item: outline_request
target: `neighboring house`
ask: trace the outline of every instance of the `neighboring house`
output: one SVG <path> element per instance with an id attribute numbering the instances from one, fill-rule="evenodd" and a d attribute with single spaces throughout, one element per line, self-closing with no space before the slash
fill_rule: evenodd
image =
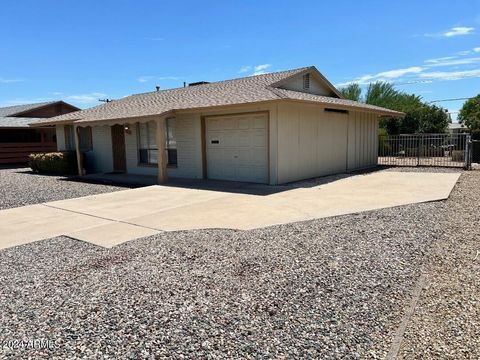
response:
<path id="1" fill-rule="evenodd" d="M 35 124 L 45 119 L 79 110 L 78 108 L 62 101 L 54 101 L 50 102 L 20 105 L 0 108 L 0 164 L 6 164 L 25 163 L 30 153 L 49 151 L 57 151 L 56 138 L 56 132 L 54 126 L 41 125 L 37 127 L 30 127 L 29 124 Z"/>
<path id="2" fill-rule="evenodd" d="M 59 150 L 70 149 L 81 143 L 87 129 L 91 129 L 92 150 L 86 158 L 89 165 L 79 163 L 79 172 L 83 173 L 85 166 L 95 172 L 123 172 L 133 174 L 158 175 L 159 183 L 165 182 L 167 177 L 202 178 L 276 184 L 371 167 L 377 164 L 377 138 L 378 120 L 380 116 L 404 116 L 400 112 L 344 99 L 334 86 L 313 66 L 299 69 L 210 83 L 201 82 L 185 87 L 130 96 L 92 108 L 54 118 L 45 123 L 56 125 Z M 60 141 L 69 138 L 68 142 Z"/>
<path id="3" fill-rule="evenodd" d="M 468 129 L 461 124 L 459 123 L 451 123 L 449 124 L 449 128 L 448 130 L 450 134 L 454 134 L 467 133 L 468 131 Z"/>

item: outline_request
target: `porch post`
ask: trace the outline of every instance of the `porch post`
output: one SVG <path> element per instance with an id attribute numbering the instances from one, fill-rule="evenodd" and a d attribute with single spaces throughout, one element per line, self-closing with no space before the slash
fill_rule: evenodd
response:
<path id="1" fill-rule="evenodd" d="M 165 118 L 161 117 L 163 118 L 158 119 L 156 123 L 157 124 L 156 139 L 157 146 L 158 152 L 158 181 L 157 179 L 158 184 L 163 184 L 167 183 L 168 179 L 167 172 L 167 163 L 166 150 L 165 152 L 166 146 L 166 123 Z"/>
<path id="2" fill-rule="evenodd" d="M 79 177 L 84 175 L 83 171 L 82 160 L 82 155 L 80 149 L 80 128 L 77 126 L 75 126 L 74 129 L 75 146 L 77 162 L 78 173 Z"/>

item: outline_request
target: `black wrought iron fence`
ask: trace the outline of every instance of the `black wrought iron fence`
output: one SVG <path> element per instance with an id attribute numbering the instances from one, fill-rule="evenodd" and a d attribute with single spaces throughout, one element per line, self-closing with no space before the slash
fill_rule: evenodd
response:
<path id="1" fill-rule="evenodd" d="M 471 163 L 476 164 L 480 164 L 480 140 L 472 140 L 471 145 Z"/>
<path id="2" fill-rule="evenodd" d="M 469 134 L 407 134 L 405 135 L 392 135 L 379 137 L 379 146 L 378 161 L 379 165 L 410 166 L 429 166 L 452 167 L 460 167 L 467 168 L 469 165 L 469 149 L 471 143 Z"/>

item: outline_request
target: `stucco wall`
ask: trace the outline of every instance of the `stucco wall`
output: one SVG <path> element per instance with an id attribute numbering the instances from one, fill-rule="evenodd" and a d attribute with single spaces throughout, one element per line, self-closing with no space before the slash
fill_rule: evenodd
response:
<path id="1" fill-rule="evenodd" d="M 112 146 L 111 135 L 111 130 L 110 126 L 93 126 L 92 129 L 93 157 L 94 166 L 93 164 L 94 171 L 99 173 L 112 172 L 113 170 Z"/>

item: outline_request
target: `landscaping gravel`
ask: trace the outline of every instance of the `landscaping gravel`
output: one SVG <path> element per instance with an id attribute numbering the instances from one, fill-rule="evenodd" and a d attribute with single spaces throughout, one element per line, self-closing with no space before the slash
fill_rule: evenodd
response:
<path id="1" fill-rule="evenodd" d="M 447 240 L 453 244 L 448 250 L 455 253 L 458 243 L 478 238 L 479 229 L 464 223 L 479 219 L 470 214 L 473 203 L 468 194 L 478 190 L 480 172 L 464 173 L 449 201 L 425 203 L 247 231 L 207 230 L 164 233 L 106 249 L 64 237 L 46 240 L 0 251 L 0 340 L 4 357 L 65 358 L 310 358 L 335 359 L 385 358 L 410 300 L 413 289 L 425 265 L 438 257 L 429 254 Z M 464 317 L 450 320 L 464 326 L 462 335 L 468 339 L 476 334 L 478 327 L 469 315 L 478 314 L 478 291 L 470 274 L 470 304 L 456 304 L 465 311 Z M 418 357 L 417 349 L 433 355 L 415 344 L 432 340 L 427 329 L 416 340 L 418 328 L 406 327 L 410 340 L 403 347 L 405 358 Z M 9 341 L 41 339 L 52 341 L 52 349 L 11 349 Z M 457 256 L 455 260 L 460 269 L 472 262 Z M 438 324 L 421 318 L 419 329 Z M 470 226 L 467 238 L 462 226 Z M 457 267 L 459 281 L 464 274 Z M 430 285 L 438 291 L 443 287 Z"/>
<path id="2" fill-rule="evenodd" d="M 439 203 L 439 220 L 443 225 L 443 233 L 430 252 L 425 267 L 426 285 L 421 294 L 417 308 L 408 325 L 399 358 L 408 359 L 480 359 L 480 213 L 479 209 L 480 197 L 480 171 L 472 171 L 463 174 L 451 198 L 444 202 Z"/>
<path id="3" fill-rule="evenodd" d="M 125 187 L 112 186 L 87 183 L 76 181 L 64 176 L 42 175 L 32 173 L 29 168 L 15 168 L 13 169 L 0 169 L 0 210 L 32 204 L 78 197 L 121 190 L 125 190 Z"/>

